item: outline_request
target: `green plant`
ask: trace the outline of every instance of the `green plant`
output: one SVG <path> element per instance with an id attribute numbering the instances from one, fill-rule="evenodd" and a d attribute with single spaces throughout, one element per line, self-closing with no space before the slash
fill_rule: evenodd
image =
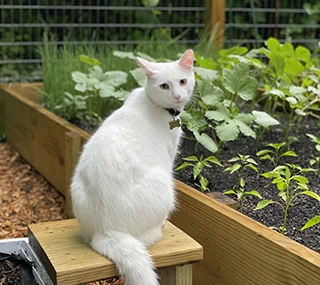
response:
<path id="1" fill-rule="evenodd" d="M 231 159 L 227 161 L 233 164 L 232 165 L 226 168 L 224 171 L 230 172 L 230 175 L 237 171 L 238 177 L 238 181 L 237 185 L 234 185 L 233 189 L 225 191 L 224 190 L 224 194 L 230 195 L 231 194 L 236 195 L 240 205 L 239 208 L 240 212 L 242 212 L 245 198 L 249 196 L 254 196 L 259 198 L 262 199 L 261 195 L 255 190 L 246 191 L 245 188 L 246 183 L 243 177 L 244 170 L 247 168 L 250 168 L 257 172 L 259 172 L 257 168 L 257 162 L 248 155 L 244 155 L 238 154 L 238 156 Z"/>
<path id="2" fill-rule="evenodd" d="M 197 74 L 198 79 L 196 89 L 197 95 L 194 100 L 181 115 L 182 123 L 186 125 L 187 129 L 192 132 L 197 141 L 213 153 L 217 152 L 221 147 L 223 142 L 232 141 L 238 138 L 239 134 L 256 138 L 256 134 L 252 126 L 254 124 L 264 127 L 268 127 L 272 125 L 278 124 L 278 122 L 266 113 L 258 111 L 246 112 L 241 111 L 242 104 L 247 101 L 254 100 L 257 88 L 257 80 L 250 74 L 249 65 L 240 62 L 231 69 L 225 67 L 222 71 L 222 79 L 221 86 L 215 86 L 210 76 Z"/>
<path id="3" fill-rule="evenodd" d="M 320 137 L 318 137 L 314 135 L 310 134 L 306 134 L 311 140 L 312 142 L 316 143 L 316 145 L 315 147 L 319 155 L 319 156 L 313 156 L 310 161 L 310 165 L 312 166 L 316 166 L 318 172 L 320 171 Z"/>
<path id="4" fill-rule="evenodd" d="M 112 111 L 120 106 L 122 102 L 130 93 L 117 87 L 127 82 L 127 73 L 120 71 L 111 71 L 103 72 L 102 68 L 100 67 L 101 63 L 99 60 L 84 55 L 80 55 L 80 61 L 88 65 L 89 65 L 88 72 L 84 73 L 80 71 L 73 71 L 71 75 L 75 84 L 74 89 L 78 94 L 74 95 L 70 92 L 65 91 L 63 100 L 59 104 L 53 105 L 49 98 L 46 102 L 48 107 L 52 108 L 55 111 L 63 114 L 65 118 L 72 121 L 74 120 L 87 121 L 90 125 L 94 126 L 101 121 L 101 115 L 107 115 Z"/>
<path id="5" fill-rule="evenodd" d="M 318 225 L 316 224 L 320 224 L 320 215 L 317 215 L 315 216 L 308 221 L 306 223 L 301 229 L 301 230 L 305 230 L 309 228 Z"/>
<path id="6" fill-rule="evenodd" d="M 256 206 L 255 210 L 259 210 L 264 208 L 271 204 L 276 204 L 282 209 L 283 213 L 283 221 L 282 225 L 278 229 L 283 235 L 286 231 L 286 228 L 289 209 L 290 207 L 294 206 L 294 202 L 298 197 L 302 195 L 309 196 L 320 202 L 320 196 L 313 191 L 309 190 L 308 186 L 309 180 L 302 174 L 314 170 L 307 168 L 302 168 L 298 165 L 288 164 L 279 166 L 278 166 L 271 171 L 262 174 L 263 177 L 270 179 L 272 179 L 272 184 L 275 184 L 279 191 L 280 201 L 267 200 L 263 200 Z"/>
<path id="7" fill-rule="evenodd" d="M 193 177 L 194 181 L 196 181 L 198 177 L 199 184 L 195 182 L 196 187 L 197 185 L 201 190 L 202 192 L 209 191 L 210 191 L 207 186 L 208 186 L 208 181 L 201 173 L 205 167 L 211 168 L 213 166 L 210 164 L 215 164 L 222 167 L 222 165 L 218 159 L 214 156 L 210 156 L 204 159 L 203 158 L 203 154 L 199 159 L 195 156 L 189 156 L 182 159 L 186 161 L 183 163 L 175 169 L 177 171 L 182 169 L 186 167 L 192 167 L 193 169 Z"/>
<path id="8" fill-rule="evenodd" d="M 257 156 L 262 160 L 268 160 L 272 162 L 274 167 L 277 167 L 280 159 L 283 157 L 297 157 L 297 155 L 294 151 L 290 150 L 286 151 L 283 151 L 283 147 L 287 144 L 283 142 L 284 143 L 272 143 L 266 144 L 266 147 L 272 148 L 270 149 L 264 149 L 256 153 Z"/>

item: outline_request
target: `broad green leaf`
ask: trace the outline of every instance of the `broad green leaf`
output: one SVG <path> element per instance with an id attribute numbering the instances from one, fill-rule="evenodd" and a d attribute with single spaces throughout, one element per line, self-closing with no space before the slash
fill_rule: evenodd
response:
<path id="1" fill-rule="evenodd" d="M 211 152 L 214 153 L 216 153 L 218 150 L 218 148 L 215 142 L 210 136 L 205 133 L 200 134 L 202 135 L 197 135 L 196 138 L 198 142 Z M 198 133 L 193 133 L 196 134 Z"/>
<path id="2" fill-rule="evenodd" d="M 210 156 L 206 158 L 206 160 L 217 165 L 221 166 L 222 167 L 223 166 L 219 160 L 214 156 Z"/>
<path id="3" fill-rule="evenodd" d="M 115 51 L 113 51 L 113 55 L 120 58 L 127 58 L 132 60 L 136 60 L 136 56 L 131 52 Z"/>
<path id="4" fill-rule="evenodd" d="M 232 54 L 239 55 L 245 55 L 243 54 L 247 53 L 248 49 L 245 47 L 233 46 L 235 47 L 232 47 L 228 49 L 223 49 L 219 50 L 219 55 L 222 57 L 227 57 L 227 56 Z"/>
<path id="5" fill-rule="evenodd" d="M 131 93 L 127 91 L 122 89 L 118 89 L 120 90 L 114 91 L 111 95 L 111 96 L 116 98 L 121 101 L 125 101 L 129 96 L 130 94 Z"/>
<path id="6" fill-rule="evenodd" d="M 263 156 L 272 152 L 271 150 L 265 149 L 263 150 L 262 150 L 256 153 L 257 156 Z"/>
<path id="7" fill-rule="evenodd" d="M 240 113 L 236 115 L 235 118 L 236 119 L 241 121 L 248 125 L 252 123 L 253 122 L 255 118 L 252 114 L 246 113 Z"/>
<path id="8" fill-rule="evenodd" d="M 242 159 L 238 156 L 236 157 L 234 157 L 228 160 L 228 162 L 235 162 L 240 160 Z"/>
<path id="9" fill-rule="evenodd" d="M 314 192 L 312 191 L 302 191 L 304 192 L 300 192 L 299 195 L 306 195 L 311 197 L 315 199 L 319 202 L 320 202 L 320 196 Z"/>
<path id="10" fill-rule="evenodd" d="M 254 209 L 254 210 L 258 210 L 262 209 L 271 204 L 275 203 L 274 201 L 270 200 L 264 200 L 260 201 Z"/>
<path id="11" fill-rule="evenodd" d="M 227 120 L 220 124 L 221 125 L 216 126 L 216 131 L 217 135 L 221 141 L 231 141 L 235 140 L 238 136 L 239 132 L 239 129 L 237 125 L 234 121 L 230 120 Z"/>
<path id="12" fill-rule="evenodd" d="M 233 94 L 237 94 L 244 100 L 250 100 L 254 98 L 257 86 L 257 82 L 255 78 L 249 76 L 249 68 L 245 63 L 236 64 L 232 70 L 224 68 L 222 72 L 224 79 L 223 84 L 226 89 Z"/>
<path id="13" fill-rule="evenodd" d="M 248 158 L 247 157 L 246 162 L 248 162 L 254 165 L 258 165 L 258 163 L 252 158 Z"/>
<path id="14" fill-rule="evenodd" d="M 278 150 L 285 145 L 284 141 L 283 143 L 270 143 L 265 146 L 271 147 L 277 150 Z"/>
<path id="15" fill-rule="evenodd" d="M 117 87 L 127 82 L 127 73 L 122 71 L 109 71 L 104 73 L 104 77 L 103 81 L 112 86 Z"/>
<path id="16" fill-rule="evenodd" d="M 320 216 L 315 216 L 309 220 L 301 229 L 302 230 L 304 230 L 316 225 L 320 223 Z"/>
<path id="17" fill-rule="evenodd" d="M 298 102 L 296 98 L 294 97 L 286 97 L 286 101 L 290 103 L 290 105 L 294 105 L 293 106 L 297 105 Z"/>
<path id="18" fill-rule="evenodd" d="M 304 66 L 297 60 L 292 59 L 288 59 L 286 62 L 285 66 L 284 71 L 285 72 L 290 75 L 296 76 L 301 74 L 304 70 Z"/>
<path id="19" fill-rule="evenodd" d="M 219 103 L 223 101 L 224 96 L 224 92 L 219 87 L 211 86 L 210 87 L 202 91 L 201 98 L 204 103 L 209 106 L 215 106 Z"/>
<path id="20" fill-rule="evenodd" d="M 284 74 L 284 70 L 286 65 L 285 58 L 284 60 L 283 56 L 277 55 L 273 55 L 275 56 L 271 56 L 270 59 L 274 66 L 277 76 L 280 76 Z"/>
<path id="21" fill-rule="evenodd" d="M 279 191 L 284 191 L 287 187 L 286 183 L 283 181 L 279 181 L 276 185 Z"/>
<path id="22" fill-rule="evenodd" d="M 200 160 L 195 156 L 190 156 L 182 158 L 183 160 L 188 161 L 197 162 Z"/>
<path id="23" fill-rule="evenodd" d="M 245 195 L 249 195 L 257 197 L 261 199 L 262 199 L 262 197 L 259 192 L 256 191 L 256 190 L 253 190 L 245 192 Z"/>
<path id="24" fill-rule="evenodd" d="M 224 172 L 229 171 L 230 173 L 231 174 L 235 172 L 241 168 L 241 165 L 239 163 L 235 163 L 235 164 L 231 166 L 226 168 L 224 171 Z"/>
<path id="25" fill-rule="evenodd" d="M 189 166 L 193 166 L 191 163 L 185 162 L 176 168 L 174 169 L 177 171 Z"/>
<path id="26" fill-rule="evenodd" d="M 187 122 L 187 125 L 186 125 L 189 131 L 190 130 L 192 132 L 198 131 L 197 132 L 204 130 L 208 127 L 208 124 L 206 120 L 193 117 L 191 121 Z"/>
<path id="27" fill-rule="evenodd" d="M 88 81 L 87 75 L 83 73 L 78 71 L 74 71 L 73 73 L 72 71 L 72 75 L 71 73 L 73 81 L 77 83 L 84 83 Z"/>
<path id="28" fill-rule="evenodd" d="M 304 62 L 308 62 L 310 60 L 311 56 L 310 51 L 306 48 L 302 46 L 298 46 L 295 50 L 295 52 L 296 58 Z"/>
<path id="29" fill-rule="evenodd" d="M 248 167 L 249 167 L 255 171 L 255 172 L 259 172 L 258 168 L 254 165 L 250 163 L 249 165 L 248 163 Z"/>
<path id="30" fill-rule="evenodd" d="M 269 178 L 278 177 L 279 175 L 279 174 L 273 171 L 268 171 L 270 172 L 266 172 L 260 175 L 264 176 L 262 177 Z"/>
<path id="31" fill-rule="evenodd" d="M 187 111 L 183 110 L 182 111 L 179 116 L 183 124 L 187 124 L 189 122 L 193 120 L 191 119 L 193 119 L 191 114 Z"/>
<path id="32" fill-rule="evenodd" d="M 233 190 L 226 190 L 228 191 L 224 191 L 223 194 L 229 195 L 232 194 L 236 195 L 236 192 Z"/>
<path id="33" fill-rule="evenodd" d="M 298 156 L 294 151 L 290 150 L 291 151 L 287 151 L 280 156 L 297 157 Z"/>
<path id="34" fill-rule="evenodd" d="M 286 98 L 285 97 L 285 95 L 281 90 L 277 89 L 271 89 L 263 93 L 266 95 L 270 95 L 269 94 L 277 96 L 282 99 Z"/>
<path id="35" fill-rule="evenodd" d="M 268 153 L 267 155 L 261 156 L 260 159 L 263 160 L 272 160 L 272 158 Z"/>
<path id="36" fill-rule="evenodd" d="M 211 120 L 218 121 L 218 122 L 228 120 L 230 116 L 229 110 L 223 105 L 221 104 L 219 104 L 216 106 L 217 110 L 213 111 L 207 111 L 205 114 L 206 117 Z"/>
<path id="37" fill-rule="evenodd" d="M 206 79 L 211 81 L 220 79 L 219 78 L 218 71 L 210 69 L 199 67 L 194 67 L 193 69 L 195 73 L 199 75 L 202 79 Z"/>
<path id="38" fill-rule="evenodd" d="M 207 188 L 208 184 L 208 180 L 203 176 L 201 176 L 200 181 L 201 189 L 206 190 L 210 190 Z"/>
<path id="39" fill-rule="evenodd" d="M 275 38 L 271 37 L 265 42 L 267 43 L 265 43 L 268 49 L 272 52 L 277 52 L 280 48 L 280 42 Z"/>
<path id="40" fill-rule="evenodd" d="M 281 46 L 280 51 L 280 52 L 283 56 L 284 55 L 288 57 L 293 57 L 294 55 L 294 48 L 292 44 L 290 43 L 285 43 Z"/>
<path id="41" fill-rule="evenodd" d="M 256 138 L 256 134 L 255 133 L 247 124 L 240 120 L 236 117 L 231 121 L 233 122 L 238 126 L 240 131 L 246 136 L 249 136 L 253 138 Z"/>
<path id="42" fill-rule="evenodd" d="M 115 90 L 113 86 L 106 84 L 101 84 L 99 87 L 99 93 L 100 97 L 105 98 L 109 97 L 113 97 L 114 90 Z"/>
<path id="43" fill-rule="evenodd" d="M 245 181 L 241 176 L 239 184 L 241 188 L 244 188 L 245 184 Z"/>
<path id="44" fill-rule="evenodd" d="M 305 183 L 298 182 L 297 184 L 299 189 L 303 189 L 301 190 L 308 191 L 309 190 L 308 185 Z"/>
<path id="45" fill-rule="evenodd" d="M 146 80 L 146 76 L 145 71 L 141 68 L 137 68 L 133 70 L 130 70 L 130 73 L 133 77 L 139 86 L 144 86 Z"/>
<path id="46" fill-rule="evenodd" d="M 306 91 L 306 89 L 302 87 L 293 85 L 289 87 L 289 92 L 293 95 L 300 95 L 305 93 Z"/>
<path id="47" fill-rule="evenodd" d="M 101 65 L 101 62 L 98 60 L 94 58 L 91 58 L 85 55 L 81 55 L 79 56 L 80 60 L 81 61 L 88 64 L 92 66 L 99 65 Z"/>
<path id="48" fill-rule="evenodd" d="M 252 77 L 248 77 L 246 81 L 240 90 L 238 90 L 237 95 L 239 95 L 242 99 L 246 101 L 251 100 L 255 97 L 258 83 L 256 79 Z"/>
<path id="49" fill-rule="evenodd" d="M 201 162 L 199 162 L 195 164 L 193 168 L 194 179 L 195 181 L 197 177 L 201 172 L 204 166 Z"/>

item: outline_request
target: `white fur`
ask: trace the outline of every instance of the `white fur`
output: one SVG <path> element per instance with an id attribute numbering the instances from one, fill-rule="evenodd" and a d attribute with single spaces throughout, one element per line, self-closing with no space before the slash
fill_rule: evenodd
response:
<path id="1" fill-rule="evenodd" d="M 146 248 L 160 239 L 162 234 L 161 228 L 169 214 L 175 208 L 175 197 L 172 173 L 173 162 L 181 133 L 181 128 L 175 128 L 170 131 L 169 124 L 173 117 L 164 108 L 174 108 L 181 110 L 192 95 L 194 84 L 194 75 L 192 70 L 193 52 L 188 49 L 179 61 L 168 63 L 152 63 L 138 58 L 138 64 L 144 68 L 148 77 L 145 87 L 134 90 L 121 108 L 116 111 L 104 121 L 100 127 L 85 145 L 74 174 L 71 189 L 74 213 L 80 224 L 81 235 L 96 251 L 114 261 L 118 268 L 120 274 L 125 276 L 126 285 L 159 285 L 157 277 L 154 271 L 153 264 Z M 166 83 L 170 86 L 168 90 L 161 89 L 159 85 Z M 187 79 L 187 84 L 182 87 L 180 83 L 180 79 Z M 176 94 L 180 96 L 179 100 L 175 99 Z"/>

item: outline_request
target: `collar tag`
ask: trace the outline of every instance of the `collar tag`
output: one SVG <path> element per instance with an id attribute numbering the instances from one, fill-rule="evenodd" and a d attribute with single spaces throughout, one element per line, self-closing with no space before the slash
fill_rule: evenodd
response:
<path id="1" fill-rule="evenodd" d="M 170 108 L 165 109 L 167 110 L 172 117 L 173 119 L 173 121 L 170 121 L 169 124 L 170 130 L 171 130 L 177 127 L 177 128 L 182 126 L 181 125 L 180 118 L 176 118 L 180 113 L 180 111 L 176 109 Z"/>

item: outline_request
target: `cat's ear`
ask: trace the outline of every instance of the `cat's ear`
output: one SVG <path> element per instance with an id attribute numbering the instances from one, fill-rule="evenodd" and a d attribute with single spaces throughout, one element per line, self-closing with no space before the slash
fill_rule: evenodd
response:
<path id="1" fill-rule="evenodd" d="M 194 55 L 193 50 L 189 49 L 182 55 L 182 56 L 178 62 L 181 66 L 189 70 L 192 70 L 193 66 L 194 59 Z"/>
<path id="2" fill-rule="evenodd" d="M 148 78 L 152 77 L 156 73 L 153 69 L 153 64 L 148 61 L 143 59 L 139 57 L 137 57 L 137 64 L 145 70 L 146 75 Z"/>

